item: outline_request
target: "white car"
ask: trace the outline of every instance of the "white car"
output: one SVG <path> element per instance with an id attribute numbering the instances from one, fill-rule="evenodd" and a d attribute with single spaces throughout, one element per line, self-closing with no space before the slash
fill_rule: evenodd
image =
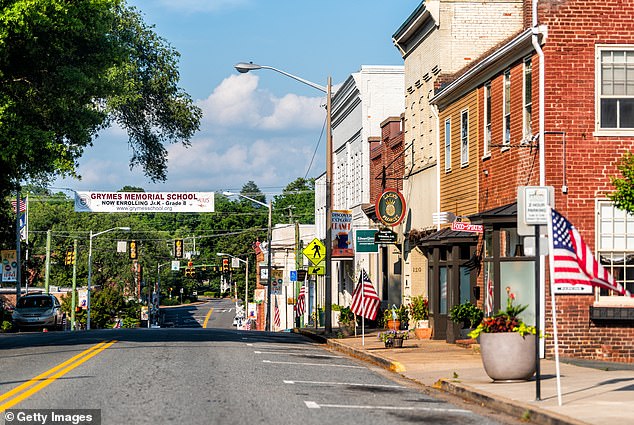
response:
<path id="1" fill-rule="evenodd" d="M 55 296 L 48 294 L 33 294 L 20 297 L 13 312 L 12 316 L 13 322 L 19 330 L 27 328 L 51 328 L 62 329 L 64 315 L 61 309 L 61 305 Z"/>

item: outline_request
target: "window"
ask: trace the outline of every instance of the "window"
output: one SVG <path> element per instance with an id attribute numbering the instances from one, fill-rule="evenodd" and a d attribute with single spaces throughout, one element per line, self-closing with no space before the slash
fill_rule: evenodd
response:
<path id="1" fill-rule="evenodd" d="M 598 130 L 634 130 L 634 47 L 615 49 L 606 47 L 598 47 L 597 62 L 598 95 L 597 106 L 597 120 Z"/>
<path id="2" fill-rule="evenodd" d="M 445 121 L 445 171 L 447 172 L 451 171 L 451 119 L 447 118 Z"/>
<path id="3" fill-rule="evenodd" d="M 461 112 L 461 166 L 465 166 L 468 165 L 469 159 L 469 117 L 468 110 L 466 110 Z"/>
<path id="4" fill-rule="evenodd" d="M 524 142 L 530 142 L 532 137 L 532 62 L 530 57 L 524 60 L 524 74 L 523 119 L 523 138 Z"/>
<path id="5" fill-rule="evenodd" d="M 600 262 L 624 288 L 632 292 L 634 291 L 634 216 L 614 207 L 613 203 L 609 201 L 599 201 L 597 205 L 598 210 L 597 233 L 597 256 Z M 615 295 L 604 289 L 599 289 L 599 296 L 608 296 Z"/>
<path id="6" fill-rule="evenodd" d="M 509 145 L 511 140 L 511 134 L 510 130 L 511 122 L 511 89 L 511 79 L 510 70 L 506 70 L 504 73 L 503 82 L 504 86 L 503 91 L 503 145 Z"/>
<path id="7" fill-rule="evenodd" d="M 490 156 L 491 152 L 491 83 L 489 82 L 484 85 L 484 144 L 483 149 L 484 157 Z"/>

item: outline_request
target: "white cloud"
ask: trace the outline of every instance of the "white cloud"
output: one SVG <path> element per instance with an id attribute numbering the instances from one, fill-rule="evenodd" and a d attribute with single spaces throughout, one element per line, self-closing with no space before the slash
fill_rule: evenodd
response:
<path id="1" fill-rule="evenodd" d="M 280 98 L 273 95 L 269 91 L 258 89 L 259 76 L 251 74 L 241 74 L 228 76 L 218 85 L 207 99 L 202 100 L 197 103 L 203 110 L 205 124 L 216 127 L 235 126 L 247 126 L 255 129 L 268 130 L 287 130 L 295 128 L 320 128 L 325 118 L 325 109 L 321 107 L 322 99 L 317 97 L 308 97 L 288 94 Z"/>

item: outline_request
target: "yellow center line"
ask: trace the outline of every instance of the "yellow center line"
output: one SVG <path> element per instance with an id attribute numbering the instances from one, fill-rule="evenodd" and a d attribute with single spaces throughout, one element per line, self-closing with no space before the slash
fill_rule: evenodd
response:
<path id="1" fill-rule="evenodd" d="M 202 326 L 204 330 L 205 329 L 207 325 L 209 319 L 213 311 L 213 308 L 210 308 L 210 309 L 205 318 Z"/>
<path id="2" fill-rule="evenodd" d="M 0 412 L 10 408 L 21 401 L 36 393 L 67 373 L 116 343 L 116 339 L 109 342 L 101 342 L 53 368 L 39 375 L 10 391 L 0 396 L 0 401 L 4 400 L 17 394 L 14 398 L 0 405 Z"/>

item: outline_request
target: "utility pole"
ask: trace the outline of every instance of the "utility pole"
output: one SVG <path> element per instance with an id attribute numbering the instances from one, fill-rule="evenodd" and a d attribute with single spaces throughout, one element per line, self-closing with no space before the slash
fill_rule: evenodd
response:
<path id="1" fill-rule="evenodd" d="M 73 266 L 72 289 L 72 294 L 71 317 L 71 329 L 73 332 L 76 328 L 76 321 L 75 317 L 76 311 L 76 279 L 77 273 L 76 266 L 77 260 L 76 262 L 77 256 L 77 246 L 78 242 L 77 239 L 74 239 L 73 250 Z"/>
<path id="2" fill-rule="evenodd" d="M 46 294 L 49 294 L 50 267 L 50 261 L 51 241 L 51 229 L 47 230 L 46 247 L 46 252 L 45 275 L 45 290 Z"/>

